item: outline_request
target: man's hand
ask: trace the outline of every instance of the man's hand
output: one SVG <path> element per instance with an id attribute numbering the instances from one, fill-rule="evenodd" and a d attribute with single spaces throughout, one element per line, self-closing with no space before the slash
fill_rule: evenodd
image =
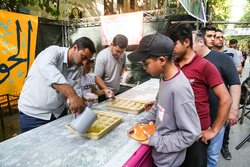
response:
<path id="1" fill-rule="evenodd" d="M 108 89 L 103 89 L 104 93 L 105 94 L 107 98 L 115 98 L 114 92 L 112 90 Z"/>
<path id="2" fill-rule="evenodd" d="M 151 109 L 155 102 L 156 101 L 153 101 L 146 103 L 144 107 L 145 110 L 148 111 Z"/>
<path id="3" fill-rule="evenodd" d="M 80 97 L 77 95 L 73 95 L 69 97 L 69 111 L 70 109 L 71 113 L 76 114 L 80 114 L 85 106 L 86 106 L 86 102 Z"/>
<path id="4" fill-rule="evenodd" d="M 216 136 L 217 133 L 215 132 L 210 128 L 204 131 L 202 131 L 202 132 L 201 136 L 202 134 L 201 138 L 202 142 L 205 142 L 203 143 L 208 144 L 208 141 L 212 139 L 212 138 Z"/>
<path id="5" fill-rule="evenodd" d="M 238 123 L 238 114 L 234 112 L 230 112 L 227 120 L 227 124 L 230 126 L 232 126 Z"/>
<path id="6" fill-rule="evenodd" d="M 128 83 L 129 79 L 130 81 L 130 76 L 128 72 L 126 71 L 124 71 L 121 76 L 120 81 L 120 82 L 124 84 L 124 83 Z"/>

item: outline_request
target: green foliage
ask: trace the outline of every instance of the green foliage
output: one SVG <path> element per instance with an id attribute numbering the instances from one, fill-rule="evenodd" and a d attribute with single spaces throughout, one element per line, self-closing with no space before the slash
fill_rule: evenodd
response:
<path id="1" fill-rule="evenodd" d="M 33 6 L 37 4 L 39 5 L 39 6 L 42 10 L 44 9 L 53 16 L 59 16 L 60 13 L 59 12 L 57 9 L 53 9 L 50 5 L 50 1 L 51 3 L 55 3 L 58 1 L 56 0 L 0 0 L 0 9 L 9 11 L 14 12 L 18 12 L 18 7 L 21 3 L 22 4 L 25 6 L 29 5 Z"/>
<path id="2" fill-rule="evenodd" d="M 209 3 L 208 10 L 208 15 L 209 15 L 211 11 L 212 14 L 211 22 L 212 21 L 229 21 L 231 9 L 231 0 L 209 0 L 208 3 Z M 226 28 L 226 25 L 213 25 L 220 29 L 222 29 L 222 30 Z"/>
<path id="3" fill-rule="evenodd" d="M 244 14 L 240 20 L 242 22 L 249 22 L 250 24 L 250 0 L 248 0 L 247 3 L 247 4 L 244 8 Z M 241 26 L 236 26 L 239 27 L 249 27 L 249 25 L 239 25 Z"/>
<path id="4" fill-rule="evenodd" d="M 238 44 L 239 48 L 245 51 L 249 52 L 250 46 L 250 35 L 246 36 L 231 36 L 227 38 L 230 39 L 234 38 L 238 40 Z M 249 22 L 250 24 L 250 0 L 248 0 L 247 3 L 247 4 L 244 9 L 244 14 L 240 20 L 240 22 Z M 248 28 L 250 27 L 249 24 L 241 24 L 239 25 L 234 26 L 238 28 L 240 27 L 241 28 Z"/>

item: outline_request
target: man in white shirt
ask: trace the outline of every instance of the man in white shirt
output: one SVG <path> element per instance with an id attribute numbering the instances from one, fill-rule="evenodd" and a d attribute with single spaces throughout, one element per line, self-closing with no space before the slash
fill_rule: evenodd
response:
<path id="1" fill-rule="evenodd" d="M 36 58 L 31 67 L 27 76 L 19 98 L 18 107 L 20 114 L 21 131 L 24 132 L 40 126 L 54 120 L 59 117 L 66 114 L 64 112 L 66 104 L 67 98 L 69 102 L 69 110 L 75 114 L 80 113 L 86 104 L 85 103 L 80 96 L 81 91 L 80 89 L 80 85 L 77 81 L 82 74 L 81 66 L 86 64 L 87 60 L 91 59 L 91 58 L 96 51 L 95 46 L 92 40 L 86 37 L 83 37 L 78 39 L 68 48 L 56 46 L 51 46 L 42 51 Z"/>

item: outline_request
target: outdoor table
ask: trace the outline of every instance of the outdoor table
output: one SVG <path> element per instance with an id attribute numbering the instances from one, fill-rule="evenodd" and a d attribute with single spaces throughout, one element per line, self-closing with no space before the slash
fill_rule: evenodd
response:
<path id="1" fill-rule="evenodd" d="M 141 145 L 140 143 L 132 139 L 127 136 L 127 130 L 137 123 L 139 119 L 145 116 L 146 112 L 143 112 L 137 115 L 129 114 L 121 112 L 110 111 L 105 108 L 105 102 L 95 105 L 94 109 L 102 111 L 106 111 L 121 115 L 123 116 L 123 122 L 121 123 L 99 140 L 90 139 L 70 133 L 65 126 L 66 124 L 71 122 L 72 118 L 71 114 L 63 117 L 39 127 L 2 142 L 0 144 L 0 167 L 12 167 L 14 166 L 25 167 L 43 166 L 50 167 L 83 167 L 87 166 L 92 167 L 118 167 L 123 165 Z M 117 96 L 117 98 L 123 98 L 135 100 L 152 101 L 155 99 L 159 86 L 159 79 L 152 79 L 127 91 Z"/>

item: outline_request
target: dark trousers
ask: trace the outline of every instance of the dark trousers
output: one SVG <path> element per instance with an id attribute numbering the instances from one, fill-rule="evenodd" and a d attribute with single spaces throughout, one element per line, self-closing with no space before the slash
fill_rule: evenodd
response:
<path id="1" fill-rule="evenodd" d="M 187 148 L 186 156 L 184 161 L 181 167 L 206 167 L 207 165 L 207 151 L 209 144 L 206 144 L 201 141 L 201 140 L 197 140 L 199 141 L 194 142 L 191 146 Z"/>
<path id="2" fill-rule="evenodd" d="M 19 111 L 20 113 L 20 120 L 21 132 L 23 133 L 30 130 L 45 124 L 52 121 L 56 119 L 54 115 L 52 114 L 51 118 L 49 119 L 51 120 L 44 120 L 29 116 L 25 114 L 21 111 Z M 67 115 L 67 108 L 65 108 L 61 115 L 58 117 L 61 117 Z"/>
<path id="3" fill-rule="evenodd" d="M 230 127 L 228 124 L 225 129 L 223 141 L 223 145 L 221 146 L 225 146 L 229 144 L 229 139 Z"/>

